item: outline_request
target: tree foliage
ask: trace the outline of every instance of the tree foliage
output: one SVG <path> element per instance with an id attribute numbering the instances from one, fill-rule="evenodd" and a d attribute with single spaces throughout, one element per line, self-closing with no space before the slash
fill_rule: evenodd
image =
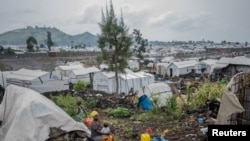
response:
<path id="1" fill-rule="evenodd" d="M 35 37 L 31 36 L 27 38 L 26 42 L 27 46 L 27 50 L 30 52 L 34 51 L 34 46 L 38 45 L 37 44 L 37 39 L 36 41 Z"/>
<path id="2" fill-rule="evenodd" d="M 134 51 L 135 51 L 137 57 L 141 59 L 143 59 L 143 52 L 144 54 L 146 50 L 145 48 L 148 44 L 148 40 L 143 38 L 142 35 L 142 34 L 139 29 L 134 29 L 133 33 L 134 35 L 135 41 L 136 43 Z"/>
<path id="3" fill-rule="evenodd" d="M 144 52 L 145 54 L 146 48 L 145 48 L 148 44 L 148 40 L 143 38 L 142 35 L 142 34 L 139 29 L 134 29 L 134 30 L 133 32 L 136 44 L 135 45 L 134 51 L 136 55 L 136 57 L 137 57 L 141 60 L 144 58 L 143 55 Z M 138 63 L 140 63 L 139 68 L 140 71 L 141 69 L 141 62 Z"/>
<path id="4" fill-rule="evenodd" d="M 127 59 L 131 57 L 132 53 L 131 49 L 130 51 L 130 47 L 132 44 L 132 36 L 128 33 L 129 29 L 124 23 L 122 13 L 120 19 L 117 19 L 114 11 L 112 1 L 110 1 L 110 8 L 106 7 L 106 15 L 102 10 L 102 20 L 99 24 L 101 30 L 101 34 L 99 35 L 98 36 L 98 45 L 102 52 L 102 55 L 104 60 L 109 66 L 109 71 L 113 71 L 115 72 L 116 84 L 116 93 L 120 92 L 119 91 L 119 87 L 118 74 L 120 73 L 124 73 L 124 70 L 128 65 Z"/>
<path id="5" fill-rule="evenodd" d="M 47 34 L 47 45 L 50 52 L 51 50 L 51 46 L 55 45 L 54 44 L 54 41 L 53 43 L 51 36 L 51 32 L 48 31 Z"/>

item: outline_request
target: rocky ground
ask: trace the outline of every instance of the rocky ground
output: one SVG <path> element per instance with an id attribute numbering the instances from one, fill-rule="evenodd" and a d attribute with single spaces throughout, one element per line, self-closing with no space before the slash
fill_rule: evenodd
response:
<path id="1" fill-rule="evenodd" d="M 200 131 L 203 128 L 207 126 L 207 123 L 201 124 L 198 123 L 197 119 L 200 114 L 196 112 L 188 114 L 184 113 L 183 116 L 178 119 L 175 117 L 168 115 L 163 107 L 158 113 L 144 111 L 137 108 L 136 105 L 130 104 L 129 100 L 119 97 L 114 98 L 109 96 L 108 97 L 104 96 L 97 98 L 99 102 L 97 106 L 103 120 L 111 124 L 111 128 L 114 136 L 118 141 L 140 141 L 140 135 L 145 132 L 147 128 L 152 128 L 151 138 L 154 138 L 163 136 L 167 141 L 181 140 L 186 141 L 190 140 L 195 141 L 202 141 L 207 140 L 207 136 Z M 108 112 L 110 109 L 115 107 L 125 107 L 131 110 L 131 116 L 127 117 L 120 118 L 108 115 Z M 102 99 L 112 99 L 113 102 L 109 102 Z M 124 102 L 118 102 L 122 100 Z M 166 132 L 167 129 L 170 132 Z"/>

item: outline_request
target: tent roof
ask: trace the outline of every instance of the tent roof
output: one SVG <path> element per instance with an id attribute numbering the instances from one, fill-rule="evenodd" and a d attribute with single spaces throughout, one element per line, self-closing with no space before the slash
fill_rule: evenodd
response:
<path id="1" fill-rule="evenodd" d="M 184 68 L 192 66 L 195 66 L 198 62 L 194 60 L 189 60 L 191 61 L 185 61 L 177 62 L 173 62 L 173 64 L 174 64 L 179 68 Z"/>
<path id="2" fill-rule="evenodd" d="M 160 66 L 168 67 L 171 63 L 158 63 L 155 65 Z"/>
<path id="3" fill-rule="evenodd" d="M 232 58 L 232 59 L 230 64 L 241 65 L 250 65 L 250 58 L 248 58 L 244 56 L 239 56 Z"/>
<path id="4" fill-rule="evenodd" d="M 218 61 L 219 60 L 212 59 L 208 59 L 206 60 L 200 61 L 209 65 L 211 65 L 216 64 Z"/>
<path id="5" fill-rule="evenodd" d="M 217 63 L 230 64 L 230 63 L 232 59 L 233 58 L 223 57 L 222 58 L 221 57 Z"/>
<path id="6" fill-rule="evenodd" d="M 104 75 L 108 77 L 109 78 L 115 77 L 115 73 L 113 72 L 102 72 L 103 74 Z"/>
<path id="7" fill-rule="evenodd" d="M 10 74 L 5 77 L 8 78 L 13 79 L 28 80 L 33 80 L 44 75 L 48 74 L 49 72 L 38 70 L 32 70 L 21 68 L 23 69 L 19 69 L 21 70 L 11 72 Z"/>
<path id="8" fill-rule="evenodd" d="M 142 75 L 154 77 L 154 75 L 152 74 L 141 71 L 136 73 L 141 74 L 142 74 Z"/>
<path id="9" fill-rule="evenodd" d="M 62 70 L 66 70 L 64 71 L 68 70 L 72 70 L 81 69 L 85 68 L 81 65 L 71 65 L 67 66 L 60 66 L 56 67 Z"/>
<path id="10" fill-rule="evenodd" d="M 216 69 L 221 69 L 226 67 L 230 64 L 224 64 L 218 63 L 214 65 L 213 68 Z"/>
<path id="11" fill-rule="evenodd" d="M 100 70 L 98 68 L 94 67 L 88 67 L 90 68 L 85 68 L 73 70 L 71 71 L 76 75 L 85 75 L 90 73 L 99 72 Z"/>

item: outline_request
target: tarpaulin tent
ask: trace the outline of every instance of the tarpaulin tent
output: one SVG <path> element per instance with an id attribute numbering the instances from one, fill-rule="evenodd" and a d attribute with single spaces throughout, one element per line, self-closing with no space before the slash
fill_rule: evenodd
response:
<path id="1" fill-rule="evenodd" d="M 83 124 L 76 121 L 72 118 L 52 101 L 34 90 L 14 85 L 8 85 L 5 90 L 5 94 L 2 102 L 0 106 L 0 120 L 2 121 L 2 125 L 0 129 L 0 141 L 44 141 L 49 139 L 50 129 L 52 127 L 61 129 L 65 132 L 82 131 L 89 135 L 90 133 L 89 129 Z"/>
<path id="2" fill-rule="evenodd" d="M 159 106 L 165 106 L 167 102 L 167 99 L 173 95 L 171 89 L 171 87 L 167 84 L 163 82 L 160 82 L 156 83 L 150 84 L 140 89 L 139 90 L 138 98 L 139 97 L 143 95 L 147 95 L 147 96 L 152 102 L 152 97 L 157 96 L 159 99 Z"/>

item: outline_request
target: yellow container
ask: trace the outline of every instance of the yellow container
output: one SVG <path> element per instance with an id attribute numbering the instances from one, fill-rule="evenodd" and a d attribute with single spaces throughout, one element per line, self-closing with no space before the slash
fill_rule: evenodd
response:
<path id="1" fill-rule="evenodd" d="M 139 141 L 150 141 L 151 139 L 149 134 L 148 133 L 145 133 L 141 134 L 141 140 Z"/>

